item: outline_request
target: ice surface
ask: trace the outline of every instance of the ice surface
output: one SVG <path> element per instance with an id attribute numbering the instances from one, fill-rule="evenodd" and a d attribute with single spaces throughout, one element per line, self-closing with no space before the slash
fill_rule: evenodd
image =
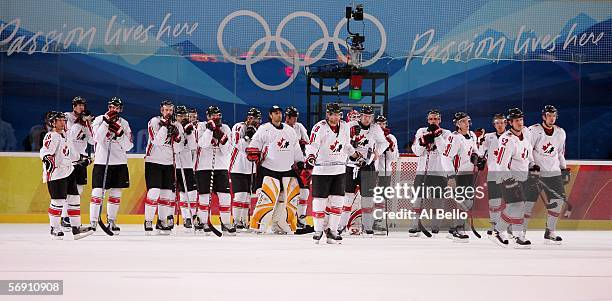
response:
<path id="1" fill-rule="evenodd" d="M 240 233 L 237 237 L 204 237 L 180 232 L 171 236 L 144 236 L 141 225 L 120 225 L 123 231 L 119 236 L 109 237 L 100 232 L 76 242 L 69 233 L 62 242 L 49 240 L 47 224 L 0 224 L 0 279 L 64 279 L 64 296 L 2 296 L 1 300 L 156 300 L 278 300 L 381 300 L 387 298 L 402 300 L 612 300 L 612 232 L 581 231 L 559 232 L 566 242 L 560 246 L 544 245 L 542 231 L 530 231 L 527 236 L 535 244 L 531 250 L 502 249 L 487 239 L 472 238 L 469 244 L 454 243 L 442 236 L 433 239 L 410 238 L 404 233 L 391 233 L 390 237 L 349 237 L 340 245 L 315 245 L 310 235 L 290 236 L 257 235 Z"/>

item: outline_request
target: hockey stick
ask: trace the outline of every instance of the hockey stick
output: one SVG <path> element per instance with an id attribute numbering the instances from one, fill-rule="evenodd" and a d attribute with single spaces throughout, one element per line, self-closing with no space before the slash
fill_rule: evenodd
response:
<path id="1" fill-rule="evenodd" d="M 384 176 L 387 177 L 387 154 L 385 154 L 384 161 Z M 388 218 L 385 218 L 386 236 L 389 236 L 389 231 Z M 385 203 L 385 212 L 388 212 L 388 202 L 387 198 L 384 199 Z M 389 186 L 391 183 L 391 179 L 389 175 Z"/>
<path id="2" fill-rule="evenodd" d="M 423 184 L 426 184 L 426 180 L 428 175 L 429 162 L 430 156 L 429 146 L 427 150 L 427 151 L 425 168 L 423 180 Z M 424 226 L 421 221 L 420 216 L 418 219 L 418 227 L 421 232 L 427 237 L 432 237 L 432 235 Z M 423 203 L 423 201 L 421 205 L 422 207 Z"/>
<path id="3" fill-rule="evenodd" d="M 211 145 L 212 147 L 212 152 L 211 171 L 211 175 L 209 189 L 209 206 L 211 206 L 212 202 L 212 197 L 214 182 L 214 171 L 216 152 L 215 147 Z M 224 234 L 216 228 L 215 228 L 211 221 L 212 211 L 213 210 L 209 209 L 208 226 L 211 230 L 217 237 L 220 237 Z"/>
<path id="4" fill-rule="evenodd" d="M 176 213 L 177 208 L 178 206 L 178 211 L 176 221 L 176 225 L 178 226 L 179 225 L 180 213 L 180 193 L 177 176 L 176 169 L 176 155 L 174 151 L 174 139 L 172 139 L 171 142 L 171 146 L 173 161 L 173 174 L 174 178 L 175 196 L 175 206 L 174 208 Z"/>
<path id="5" fill-rule="evenodd" d="M 114 234 L 103 222 L 101 216 L 104 203 L 104 201 L 106 194 L 106 186 L 108 169 L 111 151 L 113 137 L 112 136 L 109 140 L 108 148 L 107 152 L 107 156 L 104 169 L 102 188 L 103 192 L 102 198 L 99 210 L 98 223 L 98 224 L 103 231 L 104 232 L 109 236 L 113 236 Z"/>
<path id="6" fill-rule="evenodd" d="M 181 165 L 180 169 L 184 188 L 187 199 L 186 201 L 188 206 L 189 214 L 192 218 L 192 226 L 194 230 L 194 235 L 196 231 L 195 228 L 193 221 L 193 218 L 191 206 L 191 201 L 190 203 L 189 196 L 187 186 L 184 169 L 184 165 L 183 165 L 179 154 L 178 159 L 179 165 Z"/>
<path id="7" fill-rule="evenodd" d="M 475 229 L 474 225 L 473 218 L 472 214 L 471 214 L 475 204 L 474 205 L 474 201 L 472 204 L 472 208 L 470 208 L 469 212 L 470 226 L 472 231 L 476 237 L 480 239 L 482 237 L 480 233 Z M 472 186 L 472 187 L 476 187 L 476 183 L 478 182 L 478 177 L 480 173 L 480 169 L 477 169 L 479 168 L 475 166 L 476 171 Z"/>

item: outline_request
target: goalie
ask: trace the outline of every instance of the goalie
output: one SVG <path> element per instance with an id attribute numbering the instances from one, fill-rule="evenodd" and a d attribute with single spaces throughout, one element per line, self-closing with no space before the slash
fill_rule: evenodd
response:
<path id="1" fill-rule="evenodd" d="M 254 135 L 250 144 L 246 151 L 249 160 L 260 164 L 257 180 L 261 190 L 250 220 L 250 229 L 258 233 L 266 233 L 271 226 L 274 233 L 280 234 L 293 233 L 296 229 L 297 223 L 296 212 L 300 193 L 300 189 L 292 167 L 294 163 L 302 165 L 304 158 L 295 129 L 282 122 L 282 109 L 274 104 L 269 111 L 269 122 L 261 126 Z"/>

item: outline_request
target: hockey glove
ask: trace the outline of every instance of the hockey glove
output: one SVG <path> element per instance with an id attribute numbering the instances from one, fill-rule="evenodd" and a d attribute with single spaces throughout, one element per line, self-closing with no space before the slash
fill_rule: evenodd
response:
<path id="1" fill-rule="evenodd" d="M 194 129 L 194 125 L 191 123 L 187 124 L 184 128 L 184 131 L 186 135 L 188 135 L 192 134 L 192 133 Z"/>
<path id="2" fill-rule="evenodd" d="M 306 159 L 305 165 L 306 169 L 313 169 L 316 164 L 316 159 L 314 155 L 312 154 L 311 153 Z"/>
<path id="3" fill-rule="evenodd" d="M 540 168 L 537 164 L 533 164 L 529 169 L 529 177 L 538 179 L 540 175 Z"/>
<path id="4" fill-rule="evenodd" d="M 245 131 L 245 137 L 249 140 L 251 140 L 254 135 L 255 134 L 257 129 L 253 126 L 248 126 Z"/>
<path id="5" fill-rule="evenodd" d="M 92 163 L 92 161 L 90 157 L 84 155 L 80 155 L 80 159 L 78 161 L 74 162 L 74 165 L 83 166 L 81 167 L 86 167 Z"/>
<path id="6" fill-rule="evenodd" d="M 110 131 L 115 134 L 116 137 L 121 137 L 123 134 L 123 130 L 121 126 L 116 122 L 114 122 L 109 124 L 109 131 Z"/>
<path id="7" fill-rule="evenodd" d="M 470 162 L 475 165 L 477 164 L 479 157 L 477 153 L 472 153 L 470 156 Z"/>
<path id="8" fill-rule="evenodd" d="M 434 138 L 439 136 L 442 134 L 442 130 L 438 125 L 434 124 L 430 124 L 427 129 L 428 131 L 428 132 L 432 133 Z"/>
<path id="9" fill-rule="evenodd" d="M 206 128 L 214 132 L 217 127 L 216 123 L 212 120 L 210 120 L 206 122 Z"/>
<path id="10" fill-rule="evenodd" d="M 561 174 L 564 185 L 566 185 L 570 182 L 571 178 L 571 170 L 568 168 L 564 168 L 566 169 L 561 169 Z"/>
<path id="11" fill-rule="evenodd" d="M 215 128 L 217 129 L 213 131 L 213 138 L 220 142 L 219 143 L 224 145 L 227 140 L 227 138 L 225 134 L 221 129 L 222 128 Z"/>
<path id="12" fill-rule="evenodd" d="M 247 147 L 245 150 L 247 154 L 247 160 L 251 161 L 252 162 L 258 163 L 260 159 L 261 155 L 261 151 L 257 148 Z"/>
<path id="13" fill-rule="evenodd" d="M 486 165 L 487 159 L 483 157 L 479 157 L 477 162 L 476 165 L 479 171 L 485 170 L 484 169 Z"/>
<path id="14" fill-rule="evenodd" d="M 118 112 L 114 111 L 107 111 L 103 117 L 103 120 L 108 124 L 112 123 L 117 121 L 119 116 L 118 117 Z"/>
<path id="15" fill-rule="evenodd" d="M 45 170 L 48 173 L 52 173 L 55 168 L 54 164 L 55 160 L 54 156 L 49 154 L 50 155 L 45 155 L 42 159 Z"/>

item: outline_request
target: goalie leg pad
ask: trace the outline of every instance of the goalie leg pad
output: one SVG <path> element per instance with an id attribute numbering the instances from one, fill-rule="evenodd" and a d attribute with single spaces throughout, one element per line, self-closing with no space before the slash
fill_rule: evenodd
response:
<path id="1" fill-rule="evenodd" d="M 300 189 L 299 184 L 295 177 L 282 177 L 283 189 L 282 193 L 284 202 L 284 208 L 280 208 L 281 202 L 276 206 L 286 212 L 286 217 L 282 220 L 278 220 L 279 225 L 284 226 L 293 233 L 297 228 L 297 212 L 299 204 L 300 196 Z"/>
<path id="2" fill-rule="evenodd" d="M 267 230 L 267 226 L 271 224 L 273 212 L 279 197 L 281 188 L 279 180 L 269 176 L 265 176 L 263 179 L 262 187 L 250 221 L 250 229 L 259 232 L 264 232 Z"/>

